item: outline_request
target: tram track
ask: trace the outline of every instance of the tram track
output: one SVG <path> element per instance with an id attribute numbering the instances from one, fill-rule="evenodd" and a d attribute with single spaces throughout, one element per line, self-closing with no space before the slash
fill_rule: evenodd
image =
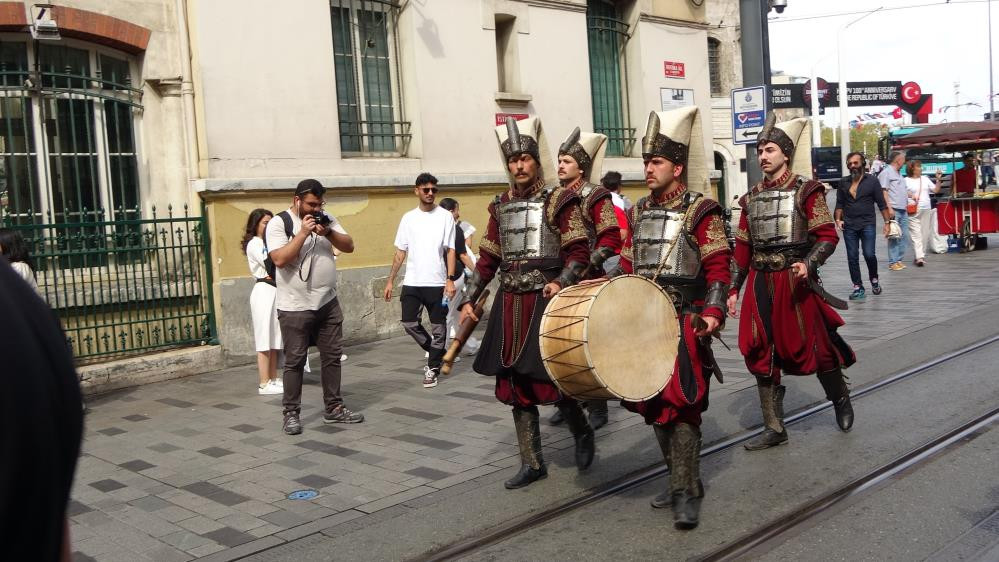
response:
<path id="1" fill-rule="evenodd" d="M 807 523 L 843 501 L 854 499 L 873 490 L 876 486 L 903 472 L 930 461 L 949 448 L 999 421 L 999 408 L 996 408 L 937 437 L 876 468 L 846 484 L 740 537 L 705 555 L 695 558 L 699 561 L 712 562 L 738 559 L 750 556 L 758 548 Z"/>
<path id="2" fill-rule="evenodd" d="M 562 502 L 544 510 L 514 519 L 492 528 L 486 533 L 471 536 L 411 559 L 415 561 L 427 561 L 450 560 L 469 555 L 555 520 L 598 502 L 640 486 L 664 475 L 668 472 L 661 462 L 593 488 L 582 496 Z M 895 383 L 911 378 L 999 341 L 999 335 L 995 335 L 898 372 L 884 379 L 853 389 L 851 399 L 859 399 L 883 389 Z M 760 434 L 764 430 L 762 426 L 727 437 L 702 449 L 701 458 L 713 456 L 737 446 Z M 974 420 L 916 449 L 929 448 L 923 451 L 914 450 L 878 469 L 888 471 L 911 455 L 915 458 L 931 449 L 938 451 L 932 444 L 942 440 L 952 444 L 948 437 L 964 430 L 970 424 L 977 427 Z M 785 425 L 791 425 L 831 409 L 831 403 L 823 402 L 786 416 Z M 782 518 L 768 525 L 764 529 L 774 528 L 768 532 L 783 533 L 778 523 L 786 518 Z M 760 543 L 756 542 L 752 545 L 741 546 L 731 543 L 724 548 L 758 547 Z M 712 556 L 724 556 L 716 559 L 730 559 L 722 550 L 712 552 Z M 978 420 L 994 417 L 999 417 L 998 409 Z M 745 537 L 736 541 L 749 540 Z M 948 445 L 940 445 L 941 450 Z"/>

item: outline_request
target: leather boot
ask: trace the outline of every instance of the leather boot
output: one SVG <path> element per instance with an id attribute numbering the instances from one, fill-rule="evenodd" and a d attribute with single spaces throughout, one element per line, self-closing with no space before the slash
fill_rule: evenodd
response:
<path id="1" fill-rule="evenodd" d="M 515 489 L 524 487 L 539 479 L 547 478 L 547 470 L 542 455 L 539 422 L 539 413 L 536 407 L 529 408 L 513 408 L 513 415 L 522 462 L 522 466 L 519 472 L 504 484 L 507 489 Z"/>
<path id="2" fill-rule="evenodd" d="M 694 529 L 698 524 L 700 506 L 703 496 L 703 490 L 699 476 L 699 457 L 701 442 L 701 433 L 698 427 L 685 423 L 676 423 L 670 437 L 670 455 L 671 459 L 670 484 L 675 528 L 682 530 Z"/>
<path id="3" fill-rule="evenodd" d="M 849 395 L 849 391 L 844 375 L 840 369 L 818 374 L 818 378 L 824 389 L 827 398 L 833 403 L 837 424 L 842 431 L 847 432 L 851 429 L 854 421 L 854 414 Z"/>
<path id="4" fill-rule="evenodd" d="M 775 385 L 771 378 L 757 376 L 757 382 L 764 422 L 764 430 L 761 434 L 744 445 L 745 450 L 759 450 L 782 444 L 789 440 L 783 424 L 783 400 L 785 387 L 781 385 Z"/>
<path id="5" fill-rule="evenodd" d="M 593 399 L 587 401 L 587 407 L 589 412 L 588 416 L 589 422 L 594 431 L 602 427 L 608 423 L 608 404 L 607 400 L 601 399 Z"/>
<path id="6" fill-rule="evenodd" d="M 654 433 L 661 450 L 667 469 L 671 471 L 670 446 L 670 441 L 673 428 L 673 424 L 665 426 L 657 424 L 653 424 Z M 663 493 L 658 495 L 650 502 L 652 507 L 656 509 L 660 509 L 672 506 L 672 491 L 669 485 Z"/>
<path id="7" fill-rule="evenodd" d="M 589 467 L 593 460 L 595 453 L 595 437 L 593 429 L 590 425 L 579 403 L 574 400 L 566 400 L 558 404 L 558 408 L 562 413 L 575 439 L 575 462 L 578 470 L 582 471 Z"/>

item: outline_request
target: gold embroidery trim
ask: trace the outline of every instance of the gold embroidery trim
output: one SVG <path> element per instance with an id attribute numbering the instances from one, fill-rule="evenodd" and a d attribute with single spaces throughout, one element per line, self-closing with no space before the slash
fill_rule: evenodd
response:
<path id="1" fill-rule="evenodd" d="M 480 252 L 485 252 L 497 258 L 501 258 L 502 254 L 500 246 L 496 243 L 487 237 L 483 237 L 479 243 L 479 248 Z"/>
<path id="2" fill-rule="evenodd" d="M 580 239 L 588 239 L 588 233 L 585 226 L 581 210 L 578 205 L 572 205 L 568 221 L 568 230 L 561 233 L 561 246 L 564 247 Z"/>
<path id="3" fill-rule="evenodd" d="M 817 228 L 828 224 L 832 224 L 833 220 L 824 197 L 821 192 L 816 196 L 816 200 L 812 212 L 812 216 L 808 221 L 808 230 L 811 231 Z"/>
<path id="4" fill-rule="evenodd" d="M 614 211 L 614 204 L 608 199 L 603 202 L 598 221 L 595 230 L 598 235 L 610 228 L 618 227 L 617 217 Z"/>
<path id="5" fill-rule="evenodd" d="M 738 227 L 736 230 L 735 238 L 744 242 L 749 243 L 750 239 L 748 231 L 744 228 Z"/>
<path id="6" fill-rule="evenodd" d="M 728 242 L 725 235 L 722 219 L 716 214 L 713 214 L 708 217 L 709 222 L 706 229 L 706 242 L 700 245 L 701 261 L 721 251 L 729 250 Z"/>

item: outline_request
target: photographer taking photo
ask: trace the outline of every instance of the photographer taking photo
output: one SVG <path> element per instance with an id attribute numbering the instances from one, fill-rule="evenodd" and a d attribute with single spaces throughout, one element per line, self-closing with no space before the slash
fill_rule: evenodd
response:
<path id="1" fill-rule="evenodd" d="M 269 222 L 266 229 L 266 240 L 270 258 L 276 267 L 276 306 L 285 351 L 283 410 L 284 420 L 283 429 L 286 434 L 293 435 L 302 433 L 300 418 L 302 379 L 309 345 L 317 345 L 321 359 L 321 380 L 325 408 L 323 423 L 358 423 L 364 420 L 363 415 L 351 411 L 344 406 L 341 394 L 341 367 L 343 314 L 337 296 L 334 249 L 347 254 L 354 251 L 354 242 L 336 218 L 323 211 L 325 189 L 317 180 L 307 179 L 300 182 L 295 191 L 292 206 Z"/>

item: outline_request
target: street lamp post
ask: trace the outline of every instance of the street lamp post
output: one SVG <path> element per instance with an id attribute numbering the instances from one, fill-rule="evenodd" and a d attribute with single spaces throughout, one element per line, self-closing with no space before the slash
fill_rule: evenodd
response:
<path id="1" fill-rule="evenodd" d="M 848 120 L 848 86 L 844 71 L 843 40 L 846 30 L 851 26 L 883 8 L 882 5 L 877 8 L 872 10 L 840 27 L 837 36 L 838 64 L 839 85 L 838 89 L 839 95 L 840 130 L 841 162 L 841 170 L 846 170 L 846 156 L 850 151 L 850 136 Z"/>
<path id="2" fill-rule="evenodd" d="M 993 80 L 993 64 L 991 22 L 991 0 L 987 0 L 988 12 L 988 39 L 989 61 L 989 107 L 990 111 L 989 116 L 989 121 L 995 121 L 994 97 L 995 99 Z"/>

